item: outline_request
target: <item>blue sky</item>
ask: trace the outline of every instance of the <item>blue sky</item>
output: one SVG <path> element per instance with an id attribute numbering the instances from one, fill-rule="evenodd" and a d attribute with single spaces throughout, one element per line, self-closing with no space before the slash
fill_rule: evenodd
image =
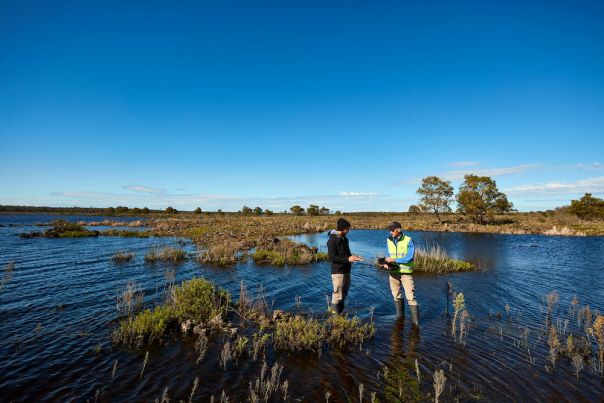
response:
<path id="1" fill-rule="evenodd" d="M 519 210 L 547 209 L 564 204 L 588 191 L 604 197 L 604 3 L 600 2 L 410 2 L 214 1 L 179 2 L 3 1 L 0 11 L 0 204 L 71 206 L 139 206 L 239 210 L 243 204 L 281 211 L 294 204 L 322 204 L 334 210 L 402 211 L 418 200 L 415 192 L 422 177 L 434 174 L 451 180 L 457 189 L 464 173 L 491 175 Z"/>

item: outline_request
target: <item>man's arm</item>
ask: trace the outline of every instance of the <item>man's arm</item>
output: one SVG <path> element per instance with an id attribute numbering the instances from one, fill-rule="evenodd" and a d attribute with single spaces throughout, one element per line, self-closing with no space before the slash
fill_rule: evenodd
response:
<path id="1" fill-rule="evenodd" d="M 395 259 L 396 264 L 397 263 L 404 264 L 412 262 L 414 259 L 414 252 L 415 254 L 413 240 L 410 240 L 408 246 L 407 254 L 403 257 Z"/>

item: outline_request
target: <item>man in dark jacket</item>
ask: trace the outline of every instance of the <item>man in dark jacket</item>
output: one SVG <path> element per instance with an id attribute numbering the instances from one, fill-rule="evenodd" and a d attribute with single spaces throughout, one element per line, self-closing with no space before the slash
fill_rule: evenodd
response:
<path id="1" fill-rule="evenodd" d="M 340 217 L 337 221 L 336 230 L 329 231 L 329 239 L 327 243 L 329 259 L 331 262 L 331 274 L 333 289 L 331 304 L 331 310 L 340 315 L 344 309 L 344 301 L 348 293 L 350 285 L 350 274 L 352 262 L 360 261 L 364 260 L 360 256 L 352 255 L 346 235 L 350 230 L 351 224 L 346 220 Z"/>

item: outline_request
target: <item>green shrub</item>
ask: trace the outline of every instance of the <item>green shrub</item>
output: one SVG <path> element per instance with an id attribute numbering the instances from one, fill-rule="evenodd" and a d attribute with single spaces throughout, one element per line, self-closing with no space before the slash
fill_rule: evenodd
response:
<path id="1" fill-rule="evenodd" d="M 354 317 L 350 319 L 339 315 L 332 315 L 325 323 L 326 328 L 327 340 L 330 346 L 340 349 L 348 345 L 359 345 L 373 337 L 375 333 L 375 327 L 373 323 L 362 323 L 358 317 Z"/>
<path id="2" fill-rule="evenodd" d="M 326 335 L 324 326 L 317 319 L 306 319 L 300 316 L 294 317 L 287 317 L 281 320 L 277 321 L 274 336 L 274 342 L 277 349 L 293 351 L 311 351 L 320 355 L 322 350 L 322 346 Z"/>
<path id="3" fill-rule="evenodd" d="M 159 341 L 174 320 L 174 316 L 169 306 L 156 306 L 153 310 L 147 309 L 130 318 L 122 321 L 117 329 L 112 334 L 112 339 L 114 343 L 124 345 L 139 347 L 143 345 Z"/>
<path id="4" fill-rule="evenodd" d="M 230 302 L 230 297 L 228 293 L 222 289 L 217 288 L 210 282 L 204 279 L 193 279 L 188 281 L 183 282 L 180 287 L 176 287 L 173 291 L 172 298 L 172 308 L 174 316 L 180 321 L 189 320 L 196 322 L 205 322 L 213 318 L 219 314 L 226 315 L 227 308 Z"/>

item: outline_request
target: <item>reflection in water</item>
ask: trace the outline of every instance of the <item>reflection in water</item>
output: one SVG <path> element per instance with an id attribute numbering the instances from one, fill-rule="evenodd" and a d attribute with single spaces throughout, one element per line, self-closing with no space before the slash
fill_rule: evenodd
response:
<path id="1" fill-rule="evenodd" d="M 284 364 L 283 379 L 288 378 L 290 397 L 306 400 L 324 400 L 326 391 L 332 394 L 331 401 L 356 400 L 362 383 L 367 400 L 371 392 L 394 399 L 423 397 L 432 392 L 432 372 L 443 367 L 448 379 L 445 395 L 465 401 L 476 395 L 486 400 L 600 400 L 603 390 L 600 376 L 585 368 L 577 380 L 570 359 L 561 355 L 553 372 L 544 372 L 549 353 L 544 330 L 543 297 L 555 288 L 562 297 L 554 310 L 562 344 L 569 333 L 585 335 L 585 329 L 577 327 L 577 317 L 569 315 L 570 300 L 576 293 L 581 305 L 590 304 L 592 311 L 604 311 L 604 239 L 558 237 L 414 232 L 410 234 L 420 247 L 438 243 L 454 257 L 478 261 L 482 271 L 435 277 L 415 275 L 416 292 L 422 305 L 421 330 L 414 334 L 408 315 L 405 321 L 396 321 L 386 273 L 369 265 L 353 265 L 348 311 L 368 320 L 372 311 L 377 329 L 376 338 L 360 347 L 351 345 L 345 352 L 324 351 L 321 357 L 292 354 L 268 354 L 268 367 L 277 362 Z M 143 255 L 154 246 L 179 242 L 170 238 L 20 239 L 14 235 L 36 227 L 0 227 L 0 271 L 11 261 L 16 261 L 11 277 L 0 293 L 0 392 L 4 400 L 92 400 L 98 392 L 102 400 L 151 400 L 160 397 L 167 385 L 171 400 L 188 399 L 195 376 L 200 378 L 195 398 L 204 401 L 225 391 L 233 401 L 246 400 L 248 383 L 258 378 L 262 362 L 248 359 L 224 372 L 217 366 L 223 338 L 211 339 L 207 357 L 198 365 L 192 339 L 170 339 L 164 347 L 151 347 L 143 378 L 139 379 L 145 352 L 112 348 L 108 335 L 119 318 L 115 305 L 116 294 L 132 279 L 145 293 L 146 307 L 162 301 L 165 282 L 178 282 L 202 275 L 238 297 L 241 279 L 252 294 L 262 286 L 269 304 L 274 300 L 274 308 L 296 311 L 296 296 L 301 296 L 302 310 L 321 314 L 325 313 L 325 294 L 331 290 L 329 263 L 324 262 L 302 267 L 258 267 L 251 261 L 229 268 L 202 266 L 191 260 L 177 266 L 144 264 Z M 447 282 L 464 295 L 472 320 L 466 346 L 454 343 L 450 335 L 450 322 L 445 314 Z M 350 249 L 368 258 L 385 254 L 386 231 L 351 231 Z M 133 261 L 117 266 L 109 258 L 119 250 L 135 252 Z M 324 233 L 296 237 L 324 250 L 327 237 Z M 42 216 L 28 218 L 28 224 L 45 221 Z M 193 255 L 196 247 L 186 242 L 185 249 Z M 421 383 L 417 381 L 416 360 L 421 373 Z M 11 222 L 10 216 L 2 216 L 3 225 Z M 388 380 L 384 376 L 384 367 L 388 367 Z M 117 360 L 115 378 L 111 373 Z M 523 340 L 528 328 L 528 344 Z M 15 216 L 14 223 L 24 218 Z"/>

